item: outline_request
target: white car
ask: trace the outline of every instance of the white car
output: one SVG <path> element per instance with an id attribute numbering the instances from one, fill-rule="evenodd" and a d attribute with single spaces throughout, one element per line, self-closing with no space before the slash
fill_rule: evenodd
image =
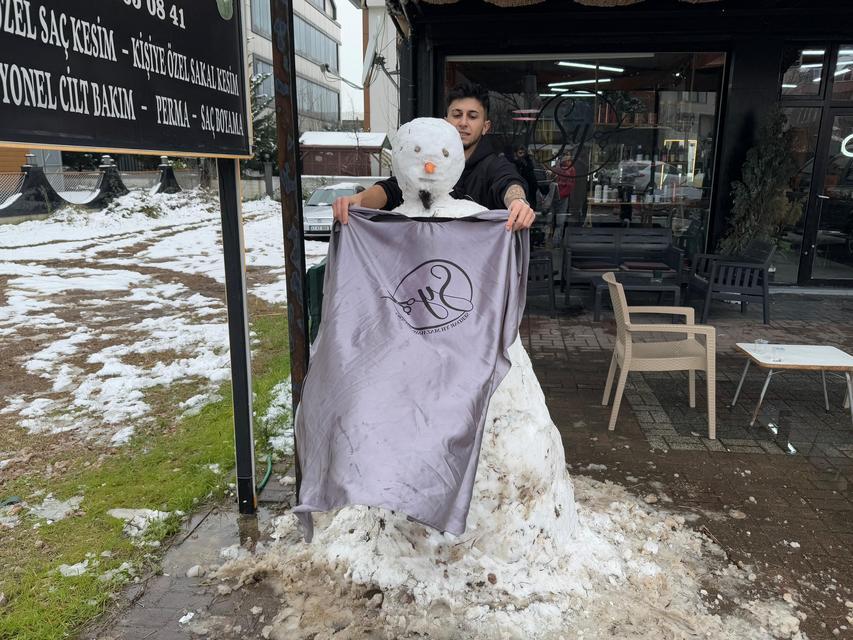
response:
<path id="1" fill-rule="evenodd" d="M 611 184 L 633 187 L 634 193 L 641 194 L 647 191 L 657 194 L 663 193 L 666 186 L 671 190 L 677 188 L 680 195 L 690 200 L 700 200 L 703 196 L 703 189 L 694 185 L 702 185 L 704 178 L 703 174 L 697 174 L 692 181 L 687 175 L 682 174 L 676 166 L 668 163 L 654 161 L 654 185 L 651 184 L 652 162 L 648 160 L 627 160 L 619 162 L 616 168 L 602 171 L 611 178 Z"/>
<path id="2" fill-rule="evenodd" d="M 304 237 L 312 239 L 326 239 L 330 237 L 333 221 L 332 204 L 336 198 L 343 196 L 350 196 L 365 190 L 363 186 L 355 183 L 341 183 L 333 185 L 318 187 L 303 206 Z"/>

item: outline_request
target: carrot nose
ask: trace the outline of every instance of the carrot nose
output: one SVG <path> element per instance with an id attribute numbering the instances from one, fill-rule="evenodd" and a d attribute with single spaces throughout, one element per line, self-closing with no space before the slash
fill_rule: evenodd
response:
<path id="1" fill-rule="evenodd" d="M 429 174 L 433 174 L 437 168 L 435 164 L 431 162 L 426 162 L 424 166 L 425 172 Z"/>

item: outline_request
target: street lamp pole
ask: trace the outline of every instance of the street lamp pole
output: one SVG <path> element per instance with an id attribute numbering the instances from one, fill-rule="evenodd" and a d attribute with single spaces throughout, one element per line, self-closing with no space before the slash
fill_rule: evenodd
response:
<path id="1" fill-rule="evenodd" d="M 271 13 L 276 121 L 284 244 L 292 393 L 294 411 L 301 399 L 303 381 L 307 372 L 309 351 L 306 278 L 300 179 L 295 65 L 293 8 L 291 0 L 271 0 Z M 298 494 L 301 479 L 297 442 L 293 442 L 296 459 L 296 485 Z"/>

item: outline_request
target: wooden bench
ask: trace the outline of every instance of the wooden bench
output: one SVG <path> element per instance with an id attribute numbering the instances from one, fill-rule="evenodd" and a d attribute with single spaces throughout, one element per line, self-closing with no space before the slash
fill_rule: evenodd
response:
<path id="1" fill-rule="evenodd" d="M 599 279 L 605 272 L 618 271 L 641 277 L 650 277 L 657 272 L 669 284 L 682 282 L 682 273 L 684 257 L 683 251 L 672 245 L 672 230 L 662 228 L 641 228 L 607 227 L 602 228 L 566 227 L 562 238 L 561 291 L 567 292 L 572 285 L 589 285 Z"/>
<path id="2" fill-rule="evenodd" d="M 775 245 L 772 241 L 762 240 L 752 240 L 742 254 L 735 256 L 726 256 L 715 254 L 697 254 L 694 258 L 694 263 L 690 278 L 690 289 L 699 293 L 705 298 L 701 322 L 707 323 L 712 301 L 719 300 L 740 303 L 742 313 L 746 313 L 747 305 L 751 302 L 762 302 L 764 324 L 770 323 L 769 293 L 769 266 L 775 251 Z"/>

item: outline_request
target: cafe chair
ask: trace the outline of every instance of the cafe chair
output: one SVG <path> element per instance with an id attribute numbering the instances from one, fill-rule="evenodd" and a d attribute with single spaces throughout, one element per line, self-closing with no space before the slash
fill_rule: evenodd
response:
<path id="1" fill-rule="evenodd" d="M 547 251 L 537 251 L 532 254 L 529 260 L 528 272 L 527 293 L 528 297 L 539 295 L 547 295 L 549 304 L 550 317 L 555 318 L 556 312 L 553 260 L 551 253 Z"/>
<path id="2" fill-rule="evenodd" d="M 619 375 L 608 428 L 612 431 L 615 427 L 628 373 L 632 371 L 688 371 L 690 408 L 695 408 L 695 371 L 705 371 L 708 402 L 708 437 L 715 440 L 716 424 L 715 397 L 716 355 L 715 350 L 716 334 L 715 327 L 695 324 L 695 310 L 689 307 L 641 306 L 628 307 L 622 285 L 617 282 L 613 272 L 608 272 L 602 276 L 608 286 L 616 319 L 617 336 L 602 400 L 603 407 L 608 404 L 617 368 Z M 668 324 L 632 323 L 632 316 L 639 314 L 663 314 L 684 316 L 686 324 Z M 648 333 L 684 334 L 685 339 L 653 342 L 635 342 L 635 336 Z M 703 341 L 698 340 L 698 336 L 703 336 Z"/>

